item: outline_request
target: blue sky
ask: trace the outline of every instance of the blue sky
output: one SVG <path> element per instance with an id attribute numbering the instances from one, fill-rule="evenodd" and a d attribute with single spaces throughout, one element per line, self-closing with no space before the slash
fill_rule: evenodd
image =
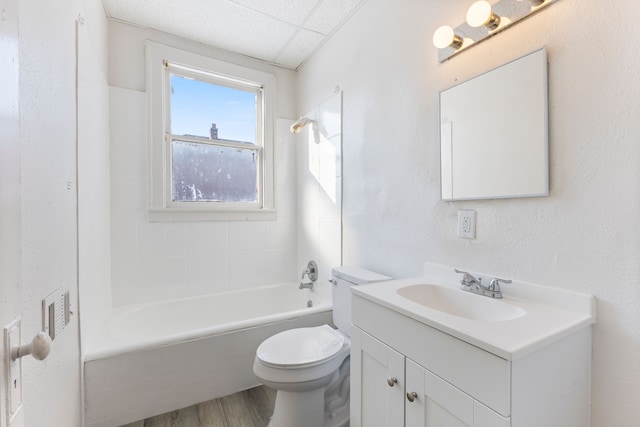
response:
<path id="1" fill-rule="evenodd" d="M 218 138 L 255 143 L 255 125 L 256 119 L 255 94 L 206 82 L 184 78 L 180 76 L 171 75 L 172 90 L 171 101 L 172 123 L 172 133 L 178 135 L 197 135 L 209 138 L 209 130 L 212 123 L 216 123 L 218 130 Z"/>

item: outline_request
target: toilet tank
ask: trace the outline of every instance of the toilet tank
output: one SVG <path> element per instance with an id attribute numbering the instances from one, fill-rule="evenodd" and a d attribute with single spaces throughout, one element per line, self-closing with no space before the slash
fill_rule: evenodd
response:
<path id="1" fill-rule="evenodd" d="M 350 337 L 351 323 L 351 286 L 358 285 L 363 285 L 392 279 L 390 277 L 360 268 L 347 266 L 342 266 L 332 268 L 332 279 L 333 321 L 336 327 L 345 334 Z"/>

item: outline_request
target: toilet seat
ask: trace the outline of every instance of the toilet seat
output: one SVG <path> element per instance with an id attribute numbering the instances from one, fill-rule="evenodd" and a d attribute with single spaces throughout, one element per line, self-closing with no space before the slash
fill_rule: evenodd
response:
<path id="1" fill-rule="evenodd" d="M 321 384 L 327 382 L 349 355 L 350 349 L 350 340 L 340 332 L 326 325 L 315 327 L 293 329 L 278 333 L 264 341 L 258 348 L 254 362 L 254 373 L 266 384 L 275 389 L 306 387 L 313 383 Z"/>
<path id="2" fill-rule="evenodd" d="M 258 348 L 256 354 L 261 363 L 270 367 L 282 369 L 303 369 L 325 363 L 338 355 L 345 346 L 345 336 L 327 325 L 322 325 L 317 327 L 299 328 L 283 331 L 265 340 Z"/>

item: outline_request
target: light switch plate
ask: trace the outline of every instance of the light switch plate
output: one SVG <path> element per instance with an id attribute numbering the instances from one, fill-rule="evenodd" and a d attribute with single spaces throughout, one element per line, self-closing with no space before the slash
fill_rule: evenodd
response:
<path id="1" fill-rule="evenodd" d="M 7 425 L 9 426 L 22 407 L 22 380 L 21 359 L 11 360 L 11 349 L 21 346 L 21 324 L 20 319 L 16 319 L 4 327 L 5 362 L 7 407 Z"/>
<path id="2" fill-rule="evenodd" d="M 56 339 L 56 337 L 60 335 L 70 320 L 70 308 L 69 291 L 59 288 L 42 300 L 42 313 L 43 331 L 49 334 L 52 341 Z"/>

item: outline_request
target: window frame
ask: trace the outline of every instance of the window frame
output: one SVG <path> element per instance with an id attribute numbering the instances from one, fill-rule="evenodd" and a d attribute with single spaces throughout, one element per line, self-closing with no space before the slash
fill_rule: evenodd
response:
<path id="1" fill-rule="evenodd" d="M 148 217 L 150 221 L 262 220 L 275 219 L 274 162 L 275 75 L 222 61 L 173 47 L 167 46 L 147 40 L 144 45 L 146 50 L 148 145 L 149 170 L 148 193 Z M 257 111 L 256 145 L 238 144 L 239 148 L 255 150 L 257 161 L 257 202 L 172 201 L 172 158 L 171 151 L 173 140 L 234 147 L 234 143 L 224 141 L 214 142 L 210 140 L 171 134 L 170 114 L 171 74 L 195 77 L 199 80 L 244 90 L 250 89 L 263 93 Z"/>

